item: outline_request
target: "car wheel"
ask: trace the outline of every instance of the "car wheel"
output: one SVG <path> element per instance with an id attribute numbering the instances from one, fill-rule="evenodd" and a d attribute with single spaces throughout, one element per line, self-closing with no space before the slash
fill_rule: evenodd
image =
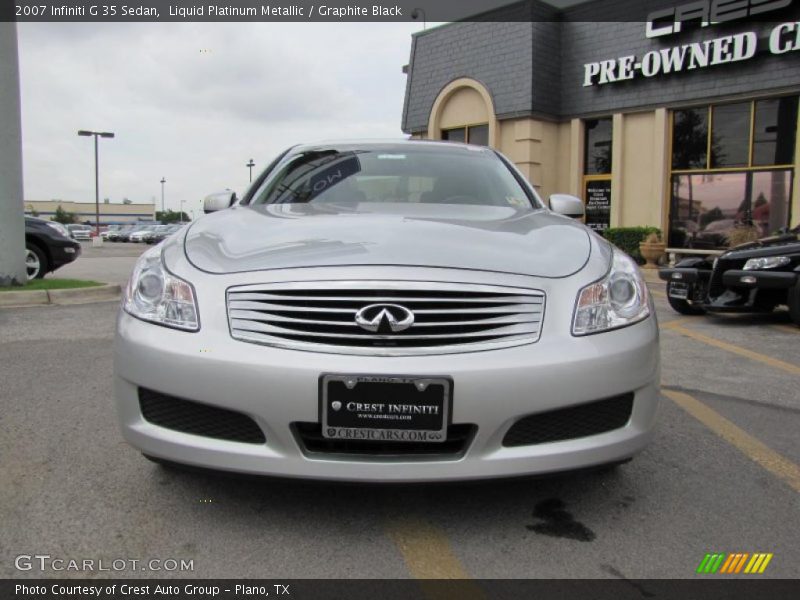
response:
<path id="1" fill-rule="evenodd" d="M 800 279 L 798 282 L 789 290 L 788 297 L 788 305 L 791 318 L 794 323 L 800 328 Z"/>
<path id="2" fill-rule="evenodd" d="M 31 243 L 26 243 L 26 256 L 25 261 L 28 280 L 39 279 L 43 278 L 48 271 L 48 261 L 46 256 L 42 250 L 37 246 Z"/>
<path id="3" fill-rule="evenodd" d="M 667 298 L 670 305 L 675 311 L 683 315 L 701 315 L 705 313 L 705 310 L 697 306 L 691 304 L 685 299 L 675 298 L 670 295 L 670 288 L 672 284 L 671 282 L 667 284 Z"/>

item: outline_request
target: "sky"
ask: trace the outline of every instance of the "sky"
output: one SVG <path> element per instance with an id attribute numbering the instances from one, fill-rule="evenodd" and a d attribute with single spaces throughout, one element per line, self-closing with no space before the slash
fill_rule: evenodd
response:
<path id="1" fill-rule="evenodd" d="M 241 193 L 248 185 L 248 159 L 256 161 L 255 172 L 292 144 L 335 138 L 399 138 L 406 78 L 401 69 L 409 60 L 411 34 L 422 29 L 422 23 L 194 23 L 18 24 L 19 39 L 25 200 L 94 200 L 94 155 L 92 138 L 76 136 L 79 129 L 115 132 L 115 139 L 100 139 L 100 197 L 113 201 L 154 202 L 161 209 L 161 177 L 165 177 L 165 208 L 180 209 L 199 215 L 203 196 L 229 187 Z"/>

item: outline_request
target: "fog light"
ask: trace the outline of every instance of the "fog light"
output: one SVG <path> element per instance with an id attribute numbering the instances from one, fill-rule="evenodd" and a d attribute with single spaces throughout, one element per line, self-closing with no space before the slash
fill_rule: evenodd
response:
<path id="1" fill-rule="evenodd" d="M 75 253 L 75 249 L 71 247 L 66 247 L 65 246 L 64 251 L 66 254 L 73 254 Z"/>
<path id="2" fill-rule="evenodd" d="M 747 275 L 749 276 L 744 276 L 740 277 L 740 282 L 746 284 L 755 284 L 757 279 L 753 276 L 751 276 Z"/>
<path id="3" fill-rule="evenodd" d="M 671 278 L 674 280 L 682 280 L 683 278 L 683 274 L 678 272 L 676 272 L 672 274 Z"/>

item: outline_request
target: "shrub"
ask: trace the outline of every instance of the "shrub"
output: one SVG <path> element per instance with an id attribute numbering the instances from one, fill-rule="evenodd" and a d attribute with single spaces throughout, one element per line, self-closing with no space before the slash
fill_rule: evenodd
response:
<path id="1" fill-rule="evenodd" d="M 610 228 L 603 231 L 603 236 L 610 242 L 632 257 L 641 265 L 645 262 L 639 251 L 639 243 L 643 241 L 651 234 L 656 234 L 660 236 L 661 232 L 659 228 L 649 227 L 632 227 Z"/>

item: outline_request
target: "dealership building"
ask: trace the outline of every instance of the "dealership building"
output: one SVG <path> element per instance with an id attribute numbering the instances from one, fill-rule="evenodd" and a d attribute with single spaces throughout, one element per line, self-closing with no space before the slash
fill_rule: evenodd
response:
<path id="1" fill-rule="evenodd" d="M 66 200 L 25 200 L 24 209 L 26 215 L 35 215 L 48 220 L 54 217 L 59 207 L 64 211 L 75 214 L 78 223 L 95 224 L 97 207 L 95 202 L 85 202 Z M 151 203 L 119 203 L 101 202 L 99 206 L 100 225 L 135 223 L 141 221 L 153 221 L 155 217 L 155 205 Z"/>
<path id="2" fill-rule="evenodd" d="M 402 123 L 404 131 L 416 138 L 464 141 L 492 146 L 507 155 L 545 198 L 556 191 L 580 196 L 586 204 L 587 223 L 598 231 L 609 227 L 656 226 L 667 234 L 667 247 L 699 252 L 721 249 L 734 226 L 752 221 L 764 235 L 800 221 L 798 110 L 800 87 L 800 16 L 793 0 L 727 0 L 661 3 L 658 10 L 643 14 L 640 0 L 603 0 L 579 3 L 562 10 L 538 0 L 515 3 L 519 20 L 455 22 L 413 34 Z M 627 20 L 641 13 L 638 21 Z"/>

